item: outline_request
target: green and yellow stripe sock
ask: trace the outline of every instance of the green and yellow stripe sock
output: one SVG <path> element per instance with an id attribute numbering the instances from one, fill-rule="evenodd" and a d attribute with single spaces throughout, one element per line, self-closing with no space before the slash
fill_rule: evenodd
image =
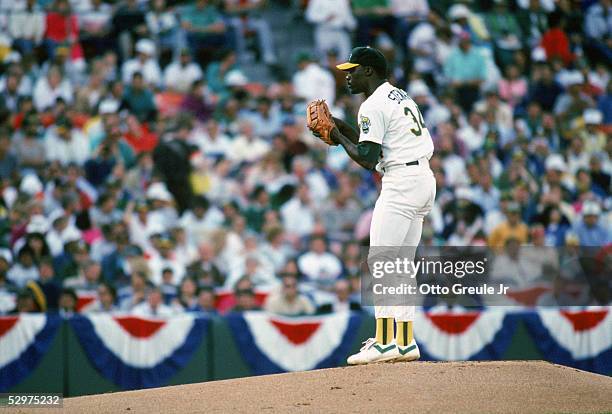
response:
<path id="1" fill-rule="evenodd" d="M 394 334 L 394 318 L 376 318 L 376 340 L 379 344 L 384 345 L 390 344 L 392 342 Z"/>
<path id="2" fill-rule="evenodd" d="M 396 321 L 396 325 L 397 329 L 396 338 L 397 345 L 403 347 L 407 346 L 412 342 L 413 338 L 413 321 Z"/>

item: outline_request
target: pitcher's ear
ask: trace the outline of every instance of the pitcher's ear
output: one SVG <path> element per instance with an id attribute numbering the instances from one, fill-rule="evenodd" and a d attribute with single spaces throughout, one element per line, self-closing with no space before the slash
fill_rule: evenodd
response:
<path id="1" fill-rule="evenodd" d="M 366 76 L 370 76 L 374 73 L 373 68 L 369 66 L 365 66 L 364 68 L 364 72 Z"/>

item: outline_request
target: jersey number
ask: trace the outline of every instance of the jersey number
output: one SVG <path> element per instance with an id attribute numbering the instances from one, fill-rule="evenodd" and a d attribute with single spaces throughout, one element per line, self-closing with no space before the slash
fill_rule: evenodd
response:
<path id="1" fill-rule="evenodd" d="M 418 128 L 409 130 L 417 136 L 420 136 L 422 133 L 422 129 L 425 128 L 425 125 L 423 117 L 417 107 L 417 109 L 418 119 L 410 108 L 406 107 L 405 106 L 404 111 L 404 112 L 407 117 L 409 113 L 411 116 Z"/>

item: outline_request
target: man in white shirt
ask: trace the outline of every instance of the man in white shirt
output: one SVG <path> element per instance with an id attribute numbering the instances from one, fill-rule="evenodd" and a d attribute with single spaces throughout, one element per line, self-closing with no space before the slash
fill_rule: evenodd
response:
<path id="1" fill-rule="evenodd" d="M 204 130 L 196 130 L 193 137 L 193 140 L 205 157 L 215 159 L 222 157 L 226 157 L 230 151 L 232 142 L 228 136 L 221 131 L 218 121 L 212 118 L 205 123 Z"/>
<path id="2" fill-rule="evenodd" d="M 300 271 L 310 280 L 322 287 L 331 288 L 338 277 L 340 277 L 342 270 L 342 263 L 335 255 L 327 251 L 327 244 L 325 238 L 321 236 L 314 236 L 311 241 L 311 247 L 308 252 L 299 257 L 297 263 Z"/>
<path id="3" fill-rule="evenodd" d="M 281 218 L 285 229 L 289 236 L 298 237 L 302 237 L 311 233 L 314 227 L 315 219 L 314 209 L 311 203 L 308 187 L 306 184 L 300 184 L 297 190 L 297 194 L 283 205 L 280 211 Z"/>
<path id="4" fill-rule="evenodd" d="M 163 318 L 170 317 L 177 314 L 177 309 L 169 306 L 163 303 L 163 297 L 159 287 L 155 287 L 150 290 L 146 301 L 137 305 L 132 309 L 131 313 L 136 316 L 149 317 L 159 317 Z"/>
<path id="5" fill-rule="evenodd" d="M 73 88 L 69 80 L 63 76 L 59 66 L 51 66 L 48 71 L 46 76 L 41 76 L 35 84 L 33 92 L 33 101 L 37 111 L 41 112 L 55 105 L 57 98 L 62 98 L 65 102 L 70 103 L 73 101 Z"/>
<path id="6" fill-rule="evenodd" d="M 184 212 L 180 219 L 179 225 L 186 230 L 189 242 L 197 245 L 209 236 L 212 231 L 222 228 L 224 220 L 224 215 L 216 206 L 212 206 L 207 198 L 203 196 L 194 196 L 192 203 L 192 208 Z"/>
<path id="7" fill-rule="evenodd" d="M 413 29 L 420 26 L 418 22 L 423 22 L 428 18 L 430 10 L 427 0 L 412 0 L 408 1 L 404 0 L 390 0 L 390 5 L 392 12 L 392 14 L 395 18 L 395 34 L 394 34 L 396 42 L 403 47 L 406 46 L 408 36 Z M 435 48 L 431 47 L 430 51 L 435 55 Z"/>
<path id="8" fill-rule="evenodd" d="M 255 135 L 253 125 L 248 121 L 245 120 L 240 122 L 240 135 L 233 140 L 228 157 L 236 162 L 254 162 L 260 160 L 270 149 L 270 145 L 265 141 Z"/>
<path id="9" fill-rule="evenodd" d="M 264 306 L 264 310 L 271 313 L 286 316 L 298 316 L 312 314 L 315 312 L 315 308 L 309 299 L 298 291 L 298 281 L 296 276 L 292 275 L 285 275 L 282 279 L 282 284 L 279 290 L 271 293 L 266 299 Z"/>
<path id="10" fill-rule="evenodd" d="M 463 142 L 471 153 L 482 148 L 485 140 L 486 128 L 483 117 L 478 111 L 472 111 L 469 116 L 468 123 L 460 128 L 457 132 L 457 138 Z"/>
<path id="11" fill-rule="evenodd" d="M 142 73 L 145 82 L 151 87 L 155 88 L 160 86 L 162 80 L 161 71 L 155 57 L 155 46 L 154 42 L 148 39 L 141 39 L 136 44 L 135 50 L 136 52 L 136 57 L 125 62 L 122 68 L 122 79 L 125 84 L 130 84 L 134 73 L 138 72 Z"/>
<path id="12" fill-rule="evenodd" d="M 170 90 L 182 93 L 187 93 L 191 88 L 194 81 L 202 79 L 203 73 L 199 65 L 192 61 L 191 55 L 188 49 L 183 49 L 180 54 L 179 60 L 173 62 L 167 66 L 164 72 L 164 83 L 166 88 Z"/>
<path id="13" fill-rule="evenodd" d="M 151 271 L 150 281 L 157 286 L 161 285 L 162 281 L 162 276 L 164 269 L 171 269 L 173 276 L 172 284 L 178 286 L 181 282 L 185 274 L 185 266 L 177 259 L 174 249 L 174 241 L 170 239 L 170 237 L 164 234 L 160 236 L 157 240 L 153 242 L 155 249 L 152 253 L 152 257 L 150 258 L 148 263 Z"/>
<path id="14" fill-rule="evenodd" d="M 40 44 L 44 35 L 46 26 L 45 15 L 36 3 L 36 0 L 28 0 L 25 10 L 14 10 L 9 20 L 9 32 L 19 50 L 24 54 L 30 54 L 36 46 Z"/>
<path id="15" fill-rule="evenodd" d="M 349 0 L 310 0 L 305 13 L 305 17 L 307 21 L 315 25 L 314 36 L 316 47 L 319 54 L 322 58 L 330 50 L 336 50 L 339 56 L 346 56 L 350 53 L 351 43 L 350 31 L 354 30 L 356 26 L 356 21 L 351 10 L 351 6 Z"/>
<path id="16" fill-rule="evenodd" d="M 422 76 L 428 76 L 431 78 L 437 66 L 436 33 L 434 26 L 428 20 L 420 23 L 413 29 L 408 37 L 405 41 L 411 54 L 414 58 L 414 70 Z"/>
<path id="17" fill-rule="evenodd" d="M 89 143 L 87 138 L 80 130 L 73 128 L 70 120 L 66 118 L 57 121 L 55 127 L 50 128 L 45 136 L 44 141 L 46 153 L 46 159 L 49 161 L 57 161 L 62 165 L 66 165 L 72 163 L 76 163 L 81 166 L 89 158 Z"/>
<path id="18" fill-rule="evenodd" d="M 333 106 L 335 101 L 335 90 L 336 88 L 334 76 L 328 71 L 324 69 L 307 53 L 303 53 L 298 56 L 298 66 L 299 70 L 294 74 L 292 82 L 294 89 L 296 95 L 301 98 L 309 102 L 318 99 L 323 99 L 327 101 L 328 105 Z"/>

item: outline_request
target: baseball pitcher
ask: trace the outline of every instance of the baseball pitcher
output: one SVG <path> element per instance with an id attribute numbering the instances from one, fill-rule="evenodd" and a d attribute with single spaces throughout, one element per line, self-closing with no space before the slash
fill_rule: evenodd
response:
<path id="1" fill-rule="evenodd" d="M 341 145 L 355 162 L 369 170 L 376 170 L 383 175 L 381 192 L 375 204 L 370 231 L 370 255 L 375 247 L 416 247 L 421 239 L 423 219 L 432 209 L 436 191 L 435 177 L 428 164 L 434 149 L 432 140 L 418 107 L 405 91 L 395 87 L 387 81 L 387 62 L 381 52 L 372 47 L 358 47 L 353 49 L 348 61 L 336 67 L 345 72 L 349 90 L 353 94 L 365 94 L 366 98 L 358 111 L 359 133 L 345 122 L 332 117 L 324 101 L 315 101 L 309 104 L 307 111 L 308 126 L 314 134 L 330 145 Z M 376 328 L 375 338 L 367 339 L 359 353 L 349 357 L 347 362 L 352 365 L 388 361 L 410 361 L 419 359 L 420 353 L 413 336 L 414 306 L 375 306 Z M 414 249 L 412 255 L 408 260 L 414 260 Z"/>

